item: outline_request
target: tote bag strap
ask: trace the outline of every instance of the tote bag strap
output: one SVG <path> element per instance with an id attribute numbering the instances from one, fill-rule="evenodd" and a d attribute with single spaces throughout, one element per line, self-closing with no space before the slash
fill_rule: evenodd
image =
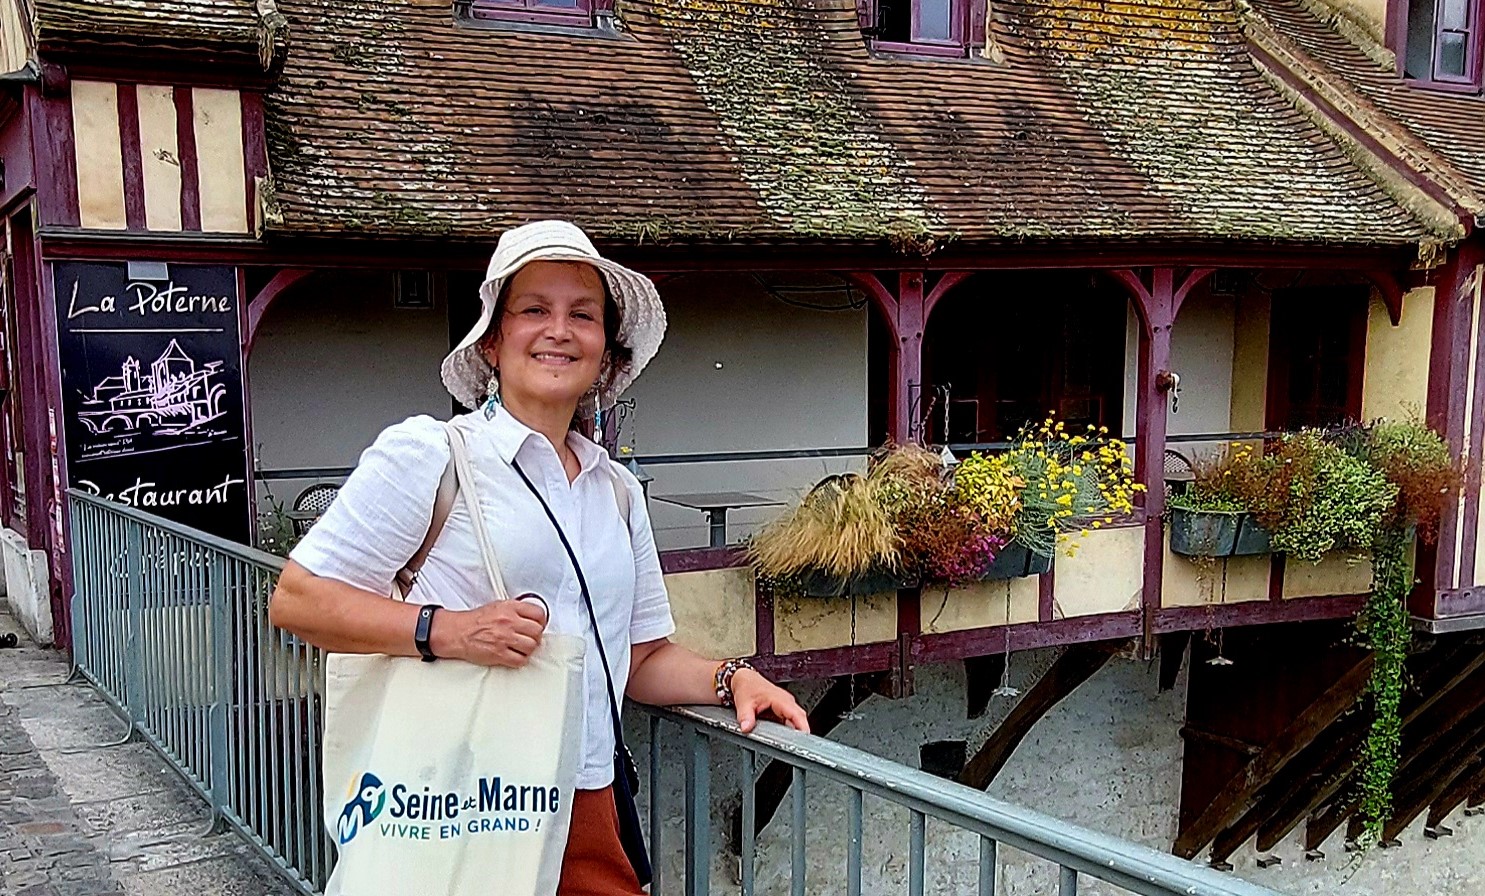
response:
<path id="1" fill-rule="evenodd" d="M 448 422 L 445 426 L 448 434 L 453 464 L 459 484 L 459 490 L 464 500 L 479 549 L 480 556 L 496 600 L 508 600 L 510 596 L 504 582 L 490 541 L 474 487 L 474 477 L 464 436 L 454 424 Z"/>
<path id="2" fill-rule="evenodd" d="M 431 521 L 427 533 L 417 550 L 401 570 L 394 577 L 393 598 L 405 601 L 415 584 L 431 550 L 452 511 L 459 489 L 454 461 L 452 455 L 441 477 L 436 494 Z"/>

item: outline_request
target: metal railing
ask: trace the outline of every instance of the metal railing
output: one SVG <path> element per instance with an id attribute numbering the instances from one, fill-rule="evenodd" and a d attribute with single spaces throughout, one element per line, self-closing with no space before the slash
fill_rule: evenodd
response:
<path id="1" fill-rule="evenodd" d="M 806 824 L 810 801 L 821 781 L 844 788 L 847 808 L 845 830 L 832 835 L 845 837 L 847 896 L 863 893 L 864 798 L 871 797 L 907 811 L 909 848 L 906 880 L 909 896 L 924 896 L 927 877 L 927 821 L 930 817 L 977 838 L 976 894 L 995 896 L 1002 844 L 1038 857 L 1057 869 L 1058 896 L 1076 896 L 1081 878 L 1094 878 L 1143 896 L 1280 896 L 1274 891 L 1152 849 L 1074 825 L 994 798 L 985 793 L 826 739 L 799 733 L 780 725 L 761 722 L 750 736 L 740 733 L 731 712 L 717 708 L 646 709 L 650 712 L 649 795 L 650 840 L 655 854 L 664 854 L 662 788 L 653 784 L 664 780 L 665 728 L 679 734 L 684 772 L 684 894 L 702 896 L 712 892 L 712 803 L 713 744 L 725 745 L 737 750 L 741 805 L 738 879 L 742 896 L 752 896 L 757 885 L 754 782 L 765 761 L 783 762 L 791 769 L 789 842 L 791 896 L 804 896 L 812 867 L 818 873 L 821 864 L 811 855 L 809 836 L 829 826 Z M 663 880 L 663 863 L 657 863 L 656 893 L 677 892 L 674 881 Z"/>
<path id="2" fill-rule="evenodd" d="M 323 708 L 323 652 L 269 625 L 265 607 L 284 560 L 75 490 L 69 492 L 73 559 L 73 656 L 76 669 L 101 691 L 128 720 L 133 731 L 153 745 L 209 803 L 217 821 L 235 829 L 275 863 L 297 890 L 316 893 L 327 880 L 334 853 L 321 821 L 320 737 Z"/>
<path id="3" fill-rule="evenodd" d="M 321 821 L 320 740 L 323 715 L 323 653 L 268 625 L 267 602 L 283 560 L 92 496 L 71 490 L 74 661 L 79 671 L 127 718 L 133 731 L 153 745 L 210 805 L 217 820 L 234 829 L 270 859 L 300 892 L 314 894 L 327 882 L 334 853 Z M 855 749 L 764 722 L 747 737 L 738 732 L 730 714 L 719 709 L 640 709 L 649 714 L 649 825 L 658 874 L 652 893 L 711 894 L 713 743 L 740 749 L 739 783 L 751 784 L 764 761 L 779 760 L 792 768 L 791 894 L 804 896 L 808 869 L 805 815 L 820 780 L 842 785 L 848 796 L 847 893 L 862 893 L 863 832 L 865 796 L 909 812 L 908 890 L 914 896 L 925 893 L 927 819 L 934 818 L 978 838 L 978 893 L 994 896 L 998 846 L 1010 846 L 1046 860 L 1059 868 L 1060 896 L 1075 896 L 1080 875 L 1103 880 L 1144 896 L 1278 896 L 1274 892 L 1154 850 L 1073 826 Z M 667 873 L 664 809 L 666 732 L 680 732 L 685 785 L 684 890 Z M 740 893 L 751 896 L 756 885 L 755 787 L 741 785 Z"/>

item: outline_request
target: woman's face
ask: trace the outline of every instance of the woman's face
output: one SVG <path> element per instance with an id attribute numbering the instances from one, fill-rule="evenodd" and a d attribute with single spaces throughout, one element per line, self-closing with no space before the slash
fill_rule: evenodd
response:
<path id="1" fill-rule="evenodd" d="M 604 321 L 605 290 L 599 273 L 590 264 L 538 261 L 524 266 L 510 281 L 503 317 L 498 321 L 495 336 L 483 347 L 487 359 L 499 373 L 503 399 L 529 400 L 545 404 L 575 403 L 594 385 L 602 367 L 606 344 Z"/>

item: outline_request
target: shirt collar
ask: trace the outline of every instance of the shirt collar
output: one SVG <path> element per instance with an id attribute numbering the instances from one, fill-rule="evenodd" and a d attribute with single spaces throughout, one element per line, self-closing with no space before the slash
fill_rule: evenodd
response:
<path id="1" fill-rule="evenodd" d="M 502 407 L 497 407 L 495 415 L 485 423 L 491 433 L 498 455 L 508 464 L 514 461 L 522 447 L 532 440 L 538 440 L 537 444 L 546 441 L 544 437 L 520 421 Z M 607 452 L 590 439 L 577 432 L 568 432 L 567 443 L 579 460 L 581 473 L 590 471 L 607 458 Z M 483 417 L 483 412 L 475 411 L 477 417 Z"/>

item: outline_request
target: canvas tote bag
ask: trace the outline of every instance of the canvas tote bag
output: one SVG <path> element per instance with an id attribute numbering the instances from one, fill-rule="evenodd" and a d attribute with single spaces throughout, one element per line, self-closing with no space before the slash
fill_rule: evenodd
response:
<path id="1" fill-rule="evenodd" d="M 339 851 L 326 891 L 327 896 L 549 896 L 557 891 L 568 834 L 583 715 L 582 674 L 585 643 L 581 636 L 549 634 L 521 669 L 482 667 L 457 661 L 332 654 L 327 659 L 323 763 L 325 824 Z M 448 424 L 456 483 L 471 517 L 487 574 L 497 599 L 509 599 L 480 514 L 462 433 Z"/>

